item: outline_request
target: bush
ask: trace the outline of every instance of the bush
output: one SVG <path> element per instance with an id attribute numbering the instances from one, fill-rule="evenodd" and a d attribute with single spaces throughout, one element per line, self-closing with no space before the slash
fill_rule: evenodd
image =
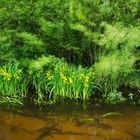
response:
<path id="1" fill-rule="evenodd" d="M 103 98 L 105 102 L 106 103 L 114 105 L 122 103 L 127 100 L 122 96 L 122 92 L 119 92 L 115 90 L 114 91 L 107 94 L 105 94 L 104 93 Z"/>

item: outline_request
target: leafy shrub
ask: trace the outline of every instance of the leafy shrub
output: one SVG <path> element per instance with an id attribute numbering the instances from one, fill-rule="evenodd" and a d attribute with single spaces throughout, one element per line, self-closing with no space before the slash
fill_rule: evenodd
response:
<path id="1" fill-rule="evenodd" d="M 97 57 L 97 61 L 94 66 L 95 68 L 96 78 L 100 80 L 100 84 L 102 88 L 103 92 L 108 93 L 113 92 L 113 91 L 118 89 L 119 87 L 123 85 L 128 86 L 132 86 L 137 87 L 137 83 L 139 82 L 132 82 L 137 80 L 132 80 L 131 81 L 128 79 L 138 79 L 136 78 L 139 72 L 136 69 L 136 63 L 139 59 L 139 54 L 134 51 L 138 50 L 138 46 L 140 46 L 139 34 L 140 32 L 139 26 L 133 27 L 127 27 L 122 23 L 116 23 L 111 25 L 106 23 L 101 24 L 105 29 L 104 33 L 102 34 L 100 39 L 99 44 L 102 48 Z"/>
<path id="2" fill-rule="evenodd" d="M 122 93 L 115 90 L 114 91 L 109 93 L 105 95 L 104 93 L 103 98 L 106 103 L 114 105 L 122 103 L 126 100 L 122 95 Z"/>

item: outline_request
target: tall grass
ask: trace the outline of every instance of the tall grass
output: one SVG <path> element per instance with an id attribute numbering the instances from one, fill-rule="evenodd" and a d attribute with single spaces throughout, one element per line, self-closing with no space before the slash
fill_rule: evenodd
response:
<path id="1" fill-rule="evenodd" d="M 22 69 L 19 69 L 19 64 L 6 64 L 8 65 L 1 66 L 0 69 L 0 95 L 4 100 L 5 102 L 8 101 L 10 102 L 11 100 L 9 99 L 15 98 L 19 99 L 20 97 L 20 99 L 24 97 L 25 97 L 25 96 L 27 92 L 27 79 L 26 81 L 23 75 Z"/>
<path id="2" fill-rule="evenodd" d="M 51 96 L 50 97 L 56 98 L 55 96 L 67 97 L 73 99 L 80 99 L 87 100 L 91 96 L 92 90 L 92 83 L 94 78 L 93 71 L 88 70 L 90 69 L 83 68 L 80 66 L 76 67 L 72 66 L 67 66 L 66 64 L 62 64 L 57 66 L 56 67 L 54 70 L 52 75 L 49 76 L 51 77 L 47 77 L 48 79 L 50 78 L 50 82 L 49 82 L 52 86 L 53 92 Z"/>
<path id="3" fill-rule="evenodd" d="M 99 60 L 99 62 L 95 63 L 95 68 L 96 78 L 99 82 L 100 87 L 102 90 L 102 96 L 104 100 L 107 100 L 107 102 L 111 103 L 112 98 L 114 103 L 115 103 L 114 100 L 116 100 L 116 102 L 119 102 L 119 99 L 117 98 L 120 98 L 120 101 L 125 101 L 121 97 L 123 96 L 119 94 L 121 93 L 119 90 L 120 87 L 125 85 L 126 86 L 130 86 L 130 84 L 128 78 L 128 77 L 131 78 L 133 73 L 134 73 L 134 68 L 135 58 L 130 52 L 126 51 L 125 53 L 120 51 L 116 51 L 113 53 L 105 56 L 101 56 Z"/>
<path id="4" fill-rule="evenodd" d="M 45 58 L 47 62 L 46 64 L 44 61 L 44 59 L 39 59 L 38 61 L 43 61 L 43 66 L 36 69 L 33 64 L 37 64 L 37 63 L 38 62 L 34 62 L 30 65 L 34 66 L 32 68 L 31 76 L 33 85 L 36 91 L 37 98 L 37 102 L 38 101 L 44 100 L 44 98 L 48 99 L 52 101 L 56 101 L 57 99 L 62 97 L 63 98 L 77 99 L 88 100 L 92 93 L 94 86 L 94 73 L 93 68 L 83 68 L 82 66 L 78 66 L 68 65 L 66 62 L 62 61 L 55 60 L 55 58 L 50 62 Z M 40 63 L 42 62 L 38 63 L 39 64 L 42 64 Z"/>

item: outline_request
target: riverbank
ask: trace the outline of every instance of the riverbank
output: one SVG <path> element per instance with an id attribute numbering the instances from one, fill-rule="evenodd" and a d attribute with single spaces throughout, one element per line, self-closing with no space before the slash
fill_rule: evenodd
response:
<path id="1" fill-rule="evenodd" d="M 83 103 L 88 102 L 93 102 L 110 104 L 114 105 L 126 103 L 133 104 L 140 104 L 140 90 L 138 86 L 140 80 L 137 72 L 133 77 L 129 75 L 128 77 L 124 78 L 119 75 L 114 80 L 114 74 L 105 76 L 101 75 L 98 75 L 98 72 L 94 66 L 88 67 L 83 67 L 80 65 L 78 66 L 71 64 L 66 63 L 64 60 L 56 58 L 52 56 L 46 57 L 44 56 L 36 60 L 28 60 L 29 62 L 24 65 L 22 61 L 19 63 L 11 63 L 4 65 L 0 67 L 0 104 L 23 104 L 26 102 L 30 101 L 34 104 L 52 104 L 57 102 L 61 100 L 68 100 L 66 99 L 73 100 L 82 101 Z"/>

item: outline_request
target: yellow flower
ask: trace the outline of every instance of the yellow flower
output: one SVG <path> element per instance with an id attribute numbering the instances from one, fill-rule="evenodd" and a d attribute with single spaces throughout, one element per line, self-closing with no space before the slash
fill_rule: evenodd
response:
<path id="1" fill-rule="evenodd" d="M 52 79 L 51 75 L 51 71 L 49 70 L 48 72 L 47 70 L 45 74 L 47 79 L 48 80 L 50 81 Z"/>
<path id="2" fill-rule="evenodd" d="M 84 84 L 85 87 L 88 87 L 88 84 Z"/>
<path id="3" fill-rule="evenodd" d="M 4 76 L 4 80 L 8 80 L 7 81 L 11 80 L 12 75 L 10 74 L 12 73 L 6 73 L 2 76 Z"/>
<path id="4" fill-rule="evenodd" d="M 46 71 L 46 76 L 50 76 L 51 75 L 51 71 L 49 70 L 50 71 Z"/>
<path id="5" fill-rule="evenodd" d="M 62 77 L 62 78 L 65 83 L 67 81 L 67 77 L 65 76 Z"/>
<path id="6" fill-rule="evenodd" d="M 69 78 L 69 83 L 72 84 L 73 82 L 71 78 Z"/>
<path id="7" fill-rule="evenodd" d="M 4 74 L 8 73 L 6 71 L 6 68 L 0 68 L 0 74 L 4 75 Z"/>
<path id="8" fill-rule="evenodd" d="M 66 83 L 68 79 L 67 78 L 64 74 L 60 74 L 60 76 L 64 83 Z"/>
<path id="9" fill-rule="evenodd" d="M 89 79 L 89 77 L 87 75 L 84 80 L 84 86 L 87 87 L 88 87 Z"/>
<path id="10" fill-rule="evenodd" d="M 94 78 L 95 78 L 95 73 L 92 71 L 91 70 L 88 74 L 89 77 Z"/>
<path id="11" fill-rule="evenodd" d="M 50 81 L 50 80 L 53 78 L 49 77 L 46 79 Z"/>
<path id="12" fill-rule="evenodd" d="M 87 75 L 85 78 L 85 82 L 89 83 L 87 82 L 89 82 L 89 77 Z"/>
<path id="13" fill-rule="evenodd" d="M 9 73 L 7 72 L 5 66 L 4 68 L 0 68 L 0 73 L 3 77 L 3 79 L 9 81 L 12 77 L 11 73 Z"/>
<path id="14" fill-rule="evenodd" d="M 81 73 L 80 76 L 83 80 L 85 77 L 84 73 Z"/>
<path id="15" fill-rule="evenodd" d="M 18 79 L 20 78 L 22 70 L 21 72 L 21 70 L 17 70 L 15 74 L 14 75 L 15 78 Z"/>

